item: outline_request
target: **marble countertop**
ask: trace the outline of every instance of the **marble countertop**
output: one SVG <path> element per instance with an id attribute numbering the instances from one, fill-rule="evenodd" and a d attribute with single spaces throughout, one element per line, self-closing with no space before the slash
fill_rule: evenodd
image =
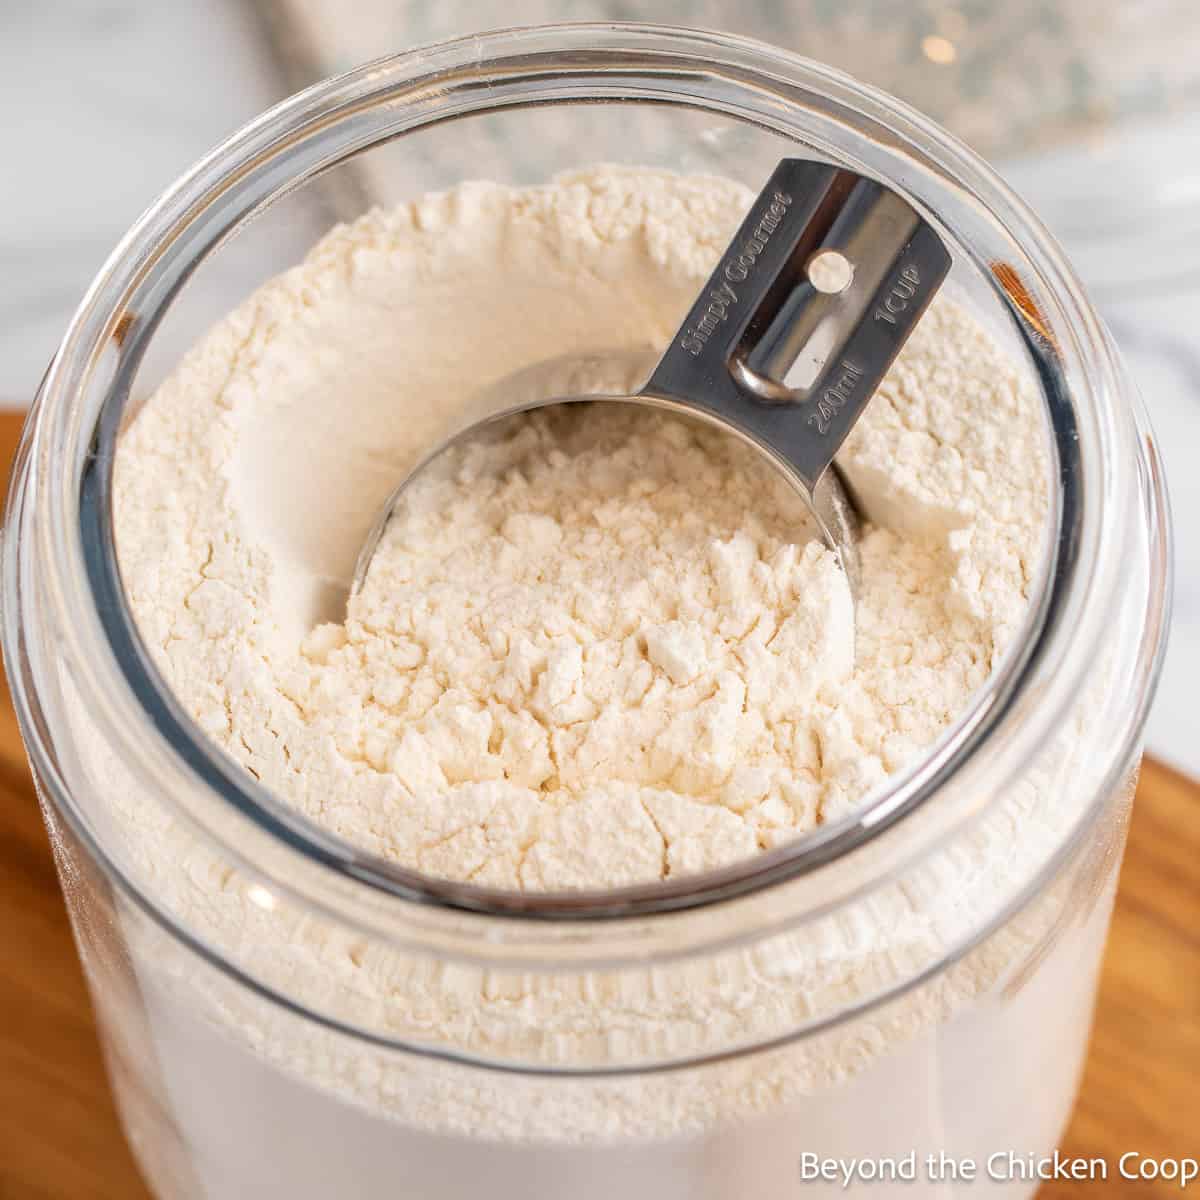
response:
<path id="1" fill-rule="evenodd" d="M 202 5 L 133 0 L 49 0 L 46 4 L 0 5 L 0 107 L 18 118 L 6 128 L 6 165 L 0 179 L 0 399 L 8 407 L 28 404 L 56 343 L 89 280 L 128 225 L 177 174 L 226 134 L 290 90 L 288 78 L 245 0 L 210 0 Z M 1200 437 L 1200 348 L 1193 314 L 1200 310 L 1200 276 L 1175 280 L 1168 295 L 1145 289 L 1132 299 L 1106 288 L 1099 301 L 1146 399 L 1165 457 L 1176 522 L 1177 560 L 1174 627 L 1167 663 L 1147 734 L 1150 750 L 1182 769 L 1200 775 L 1200 738 L 1194 735 L 1192 681 L 1200 676 L 1200 473 L 1188 459 Z M 236 256 L 208 282 L 214 314 L 241 297 L 264 264 L 239 262 Z M 280 267 L 293 260 L 329 220 L 316 210 L 297 222 L 293 244 L 277 246 Z"/>
<path id="2" fill-rule="evenodd" d="M 0 177 L 0 363 L 0 400 L 8 404 L 27 404 L 81 294 L 122 234 L 162 189 L 221 138 L 283 95 L 248 10 L 234 0 L 214 0 L 205 4 L 155 3 L 144 0 L 52 0 L 44 4 L 0 4 L 0 102 L 5 113 L 19 118 L 5 121 L 6 163 Z"/>

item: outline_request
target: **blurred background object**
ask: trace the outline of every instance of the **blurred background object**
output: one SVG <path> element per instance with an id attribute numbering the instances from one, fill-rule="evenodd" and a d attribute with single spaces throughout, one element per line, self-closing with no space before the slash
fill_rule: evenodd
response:
<path id="1" fill-rule="evenodd" d="M 25 405 L 92 274 L 134 218 L 171 179 L 238 125 L 290 91 L 374 56 L 481 29 L 560 20 L 640 20 L 715 27 L 766 40 L 835 65 L 910 101 L 996 163 L 1064 243 L 1114 331 L 1145 397 L 1163 444 L 1176 512 L 1178 539 L 1176 621 L 1167 669 L 1149 731 L 1150 750 L 1200 775 L 1200 740 L 1191 735 L 1190 681 L 1200 673 L 1200 477 L 1185 455 L 1200 421 L 1200 348 L 1190 314 L 1200 303 L 1200 5 L 1194 0 L 639 0 L 476 0 L 431 4 L 420 0 L 7 0 L 0 8 L 0 96 L 7 119 L 7 161 L 0 188 L 0 402 Z M 375 191 L 393 193 L 403 180 L 374 180 L 366 172 L 357 181 L 342 177 L 299 205 L 285 244 L 255 245 L 253 263 L 230 255 L 220 275 L 204 279 L 205 299 L 215 319 L 266 274 L 292 263 L 332 220 L 362 211 Z M 537 177 L 537 146 L 519 148 L 525 175 Z M 516 148 L 496 146 L 496 159 L 512 158 Z"/>
<path id="2" fill-rule="evenodd" d="M 1200 10 L 1192 0 L 909 0 L 763 0 L 751 4 L 722 0 L 476 0 L 463 4 L 358 0 L 352 21 L 342 0 L 261 0 L 279 41 L 305 73 L 339 71 L 378 55 L 380 47 L 436 41 L 476 29 L 569 20 L 639 20 L 722 29 L 765 40 L 838 67 L 910 102 L 990 158 L 1019 154 L 1107 129 L 1115 122 L 1182 109 L 1200 97 L 1200 59 L 1182 52 L 1187 40 L 1200 37 Z"/>
<path id="3" fill-rule="evenodd" d="M 1006 164 L 1009 177 L 1071 248 L 1093 288 L 1113 293 L 1192 275 L 1200 265 L 1200 5 L 1193 0 L 863 0 L 544 0 L 473 0 L 468 4 L 359 0 L 351 21 L 341 0 L 259 0 L 297 85 L 368 60 L 387 48 L 435 41 L 479 29 L 562 20 L 641 20 L 717 28 L 759 38 L 830 64 L 902 98 L 949 129 L 989 160 Z"/>

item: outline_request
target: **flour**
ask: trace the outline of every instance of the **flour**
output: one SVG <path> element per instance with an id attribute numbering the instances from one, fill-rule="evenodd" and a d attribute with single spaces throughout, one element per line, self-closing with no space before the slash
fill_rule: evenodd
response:
<path id="1" fill-rule="evenodd" d="M 948 302 L 934 304 L 840 459 L 868 515 L 857 626 L 845 581 L 788 490 L 754 454 L 730 438 L 662 414 L 603 405 L 554 421 L 541 416 L 508 442 L 459 450 L 453 476 L 431 481 L 390 527 L 365 586 L 342 623 L 319 623 L 322 590 L 344 580 L 367 523 L 396 477 L 478 390 L 513 367 L 566 352 L 661 342 L 744 207 L 748 193 L 728 183 L 606 168 L 525 193 L 479 184 L 335 231 L 300 269 L 272 285 L 216 330 L 148 404 L 123 442 L 117 477 L 117 539 L 136 615 L 169 680 L 201 725 L 250 770 L 309 817 L 369 850 L 433 874 L 522 889 L 614 886 L 719 866 L 796 837 L 849 810 L 940 735 L 987 675 L 1023 613 L 1045 513 L 1045 461 L 1040 432 L 1012 455 L 1013 429 L 1038 430 L 1034 398 L 975 323 Z M 409 281 L 420 280 L 420 303 L 408 302 Z M 598 369 L 596 388 L 620 386 Z"/>
<path id="2" fill-rule="evenodd" d="M 510 887 L 547 888 L 618 885 L 724 864 L 814 825 L 821 797 L 811 733 L 795 733 L 826 690 L 849 677 L 853 663 L 853 604 L 835 556 L 805 529 L 804 508 L 740 442 L 663 414 L 605 404 L 536 419 L 502 445 L 462 449 L 447 466 L 452 476 L 421 487 L 392 521 L 344 629 L 320 628 L 305 646 L 316 667 L 291 694 L 312 728 L 329 732 L 343 756 L 357 756 L 396 780 L 396 815 L 375 847 L 430 872 Z M 336 678 L 337 710 L 323 703 Z"/>
<path id="3" fill-rule="evenodd" d="M 561 391 L 628 391 L 627 353 L 660 351 L 743 213 L 751 194 L 728 181 L 604 167 L 526 191 L 476 183 L 335 229 L 300 267 L 263 288 L 202 341 L 132 420 L 117 454 L 115 512 L 121 570 L 143 638 L 184 706 L 221 747 L 305 817 L 370 851 L 432 875 L 530 891 L 610 886 L 679 876 L 747 858 L 855 810 L 875 787 L 916 760 L 958 716 L 1011 642 L 1027 606 L 1047 523 L 1047 458 L 1036 391 L 968 313 L 943 297 L 929 309 L 838 458 L 866 516 L 858 605 L 793 495 L 736 441 L 649 410 L 601 404 L 532 419 L 513 437 L 469 447 L 405 499 L 349 612 L 341 607 L 357 550 L 396 480 L 436 441 L 471 418 L 487 388 L 544 360 L 595 355 Z M 213 1145 L 213 1195 L 244 1193 L 262 1168 L 254 1145 L 229 1144 L 230 1104 L 264 1095 L 326 1172 L 346 1158 L 335 1188 L 303 1157 L 270 1168 L 292 1195 L 390 1194 L 394 1156 L 432 1164 L 427 1194 L 466 1195 L 486 1175 L 498 1196 L 528 1195 L 530 1178 L 556 1179 L 557 1158 L 526 1159 L 529 1146 L 641 1145 L 637 1186 L 653 1176 L 656 1196 L 792 1196 L 793 1130 L 803 1127 L 826 1153 L 976 1147 L 979 1130 L 1006 1129 L 1005 1145 L 1048 1149 L 1070 1098 L 1078 1056 L 1048 1047 L 1081 1042 L 1104 908 L 1039 969 L 1047 986 L 1025 987 L 956 1026 L 953 1015 L 1002 987 L 1060 919 L 1070 881 L 973 953 L 881 1012 L 764 1055 L 691 1071 L 565 1084 L 405 1058 L 307 1024 L 206 974 L 162 942 L 148 941 L 140 960 L 162 1069 L 180 1081 L 175 1108 L 195 1145 Z M 450 964 L 374 944 L 262 894 L 180 821 L 160 819 L 118 787 L 113 798 L 147 889 L 189 930 L 275 989 L 336 1020 L 468 1056 L 551 1067 L 672 1061 L 766 1041 L 916 977 L 998 913 L 1060 845 L 1084 797 L 1061 798 L 1050 775 L 1030 776 L 972 836 L 900 875 L 852 912 L 670 969 L 641 962 L 592 974 Z M 596 1169 L 580 1148 L 569 1185 L 579 1197 L 620 1190 L 615 1157 Z M 961 1137 L 947 1132 L 984 1078 L 993 1106 Z M 201 1065 L 230 1077 L 212 1096 L 187 1084 Z"/>

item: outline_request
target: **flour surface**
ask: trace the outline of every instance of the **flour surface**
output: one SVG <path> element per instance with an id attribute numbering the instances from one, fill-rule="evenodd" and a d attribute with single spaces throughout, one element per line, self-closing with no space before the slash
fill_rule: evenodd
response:
<path id="1" fill-rule="evenodd" d="M 733 440 L 649 411 L 604 404 L 530 421 L 517 436 L 460 451 L 447 472 L 415 492 L 386 534 L 366 586 L 344 615 L 335 607 L 369 524 L 396 479 L 433 441 L 470 418 L 474 398 L 508 374 L 559 356 L 597 351 L 590 388 L 623 391 L 631 384 L 610 352 L 660 349 L 743 212 L 750 194 L 726 181 L 599 167 L 532 190 L 477 183 L 333 230 L 303 265 L 266 287 L 214 330 L 146 404 L 122 440 L 116 474 L 116 523 L 121 566 L 139 624 L 168 680 L 201 726 L 250 771 L 310 818 L 380 855 L 437 875 L 523 889 L 603 887 L 678 875 L 738 860 L 843 815 L 940 736 L 987 677 L 1024 614 L 1046 515 L 1046 470 L 1036 397 L 977 323 L 946 299 L 934 302 L 839 459 L 867 513 L 857 618 L 838 567 L 773 473 Z"/>

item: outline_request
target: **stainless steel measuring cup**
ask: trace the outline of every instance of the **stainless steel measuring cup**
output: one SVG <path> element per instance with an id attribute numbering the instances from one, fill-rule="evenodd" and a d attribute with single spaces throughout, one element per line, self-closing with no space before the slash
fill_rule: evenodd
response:
<path id="1" fill-rule="evenodd" d="M 902 197 L 875 181 L 827 164 L 786 158 L 775 168 L 646 384 L 636 393 L 618 396 L 560 396 L 504 407 L 441 443 L 402 480 L 389 498 L 365 542 L 355 570 L 353 591 L 360 589 L 388 521 L 402 493 L 448 449 L 536 409 L 556 404 L 603 400 L 645 404 L 670 409 L 735 434 L 769 457 L 805 502 L 827 544 L 835 551 L 854 593 L 858 580 L 857 514 L 832 461 L 950 268 L 951 258 L 936 233 Z"/>

